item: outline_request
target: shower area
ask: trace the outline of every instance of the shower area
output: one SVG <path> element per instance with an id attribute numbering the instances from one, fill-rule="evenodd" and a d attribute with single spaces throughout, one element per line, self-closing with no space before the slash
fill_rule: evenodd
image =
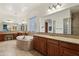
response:
<path id="1" fill-rule="evenodd" d="M 72 34 L 71 31 L 71 25 L 72 27 L 71 22 L 71 18 L 64 18 L 63 21 L 63 33 L 66 34 Z"/>

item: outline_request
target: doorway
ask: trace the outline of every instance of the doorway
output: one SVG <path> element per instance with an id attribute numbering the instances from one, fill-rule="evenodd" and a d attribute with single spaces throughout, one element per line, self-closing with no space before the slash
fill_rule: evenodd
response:
<path id="1" fill-rule="evenodd" d="M 45 22 L 45 33 L 48 33 L 48 22 Z"/>

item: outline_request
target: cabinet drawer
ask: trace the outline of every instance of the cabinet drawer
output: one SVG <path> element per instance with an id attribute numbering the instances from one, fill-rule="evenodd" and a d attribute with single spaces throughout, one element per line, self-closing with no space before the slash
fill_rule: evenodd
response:
<path id="1" fill-rule="evenodd" d="M 66 56 L 79 56 L 79 51 L 74 50 L 62 47 L 61 50 L 61 55 Z"/>
<path id="2" fill-rule="evenodd" d="M 58 56 L 59 54 L 59 48 L 58 41 L 49 39 L 47 42 L 47 55 L 50 56 Z"/>
<path id="3" fill-rule="evenodd" d="M 58 45 L 59 43 L 58 44 L 59 41 L 52 39 L 48 39 L 47 42 L 49 43 Z"/>
<path id="4" fill-rule="evenodd" d="M 38 36 L 33 36 L 34 38 L 38 38 Z"/>
<path id="5" fill-rule="evenodd" d="M 71 49 L 78 50 L 79 52 L 79 45 L 77 44 L 70 43 L 66 42 L 60 42 L 60 46 Z"/>

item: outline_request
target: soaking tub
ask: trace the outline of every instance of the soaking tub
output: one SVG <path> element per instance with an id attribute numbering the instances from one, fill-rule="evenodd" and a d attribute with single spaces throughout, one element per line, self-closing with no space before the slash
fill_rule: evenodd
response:
<path id="1" fill-rule="evenodd" d="M 33 36 L 27 36 L 21 35 L 23 36 L 18 36 L 16 37 L 17 41 L 17 48 L 24 50 L 30 50 L 34 47 L 31 46 L 33 45 L 32 42 Z"/>

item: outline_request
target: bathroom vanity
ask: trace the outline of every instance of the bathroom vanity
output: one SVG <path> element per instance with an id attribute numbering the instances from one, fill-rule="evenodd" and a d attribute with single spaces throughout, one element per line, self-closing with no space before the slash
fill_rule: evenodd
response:
<path id="1" fill-rule="evenodd" d="M 27 35 L 27 33 L 21 32 L 0 32 L 0 41 L 12 40 L 16 39 L 17 36 L 22 35 Z"/>
<path id="2" fill-rule="evenodd" d="M 34 35 L 33 44 L 33 48 L 39 52 L 44 55 L 51 56 L 75 56 L 79 55 L 79 39 L 77 38 L 69 38 L 57 36 L 52 36 L 40 34 L 36 34 Z"/>

